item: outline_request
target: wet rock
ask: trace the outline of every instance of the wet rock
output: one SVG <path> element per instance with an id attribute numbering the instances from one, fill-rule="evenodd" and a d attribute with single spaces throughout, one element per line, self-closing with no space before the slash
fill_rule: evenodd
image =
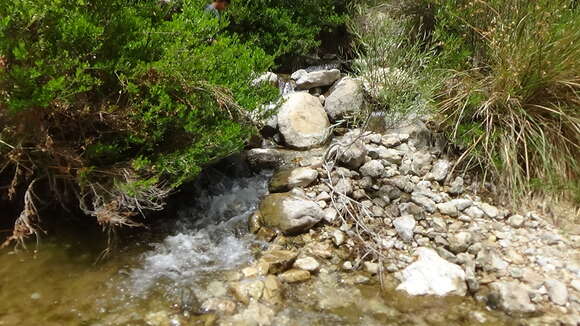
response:
<path id="1" fill-rule="evenodd" d="M 349 139 L 346 139 L 339 145 L 338 150 L 340 154 L 338 157 L 338 162 L 350 169 L 357 169 L 365 162 L 365 158 L 367 154 L 367 150 L 363 142 L 359 140 L 354 141 Z"/>
<path id="2" fill-rule="evenodd" d="M 237 307 L 235 302 L 231 300 L 224 298 L 210 298 L 203 303 L 201 308 L 204 313 L 212 312 L 229 315 L 235 313 Z"/>
<path id="3" fill-rule="evenodd" d="M 487 217 L 492 218 L 496 218 L 499 216 L 499 212 L 498 208 L 489 204 L 485 203 L 479 203 L 478 205 L 481 210 L 482 210 Z"/>
<path id="4" fill-rule="evenodd" d="M 263 300 L 267 303 L 275 305 L 281 304 L 283 297 L 282 292 L 282 288 L 279 281 L 277 277 L 272 275 L 268 275 L 264 280 Z"/>
<path id="5" fill-rule="evenodd" d="M 331 119 L 335 121 L 347 116 L 358 113 L 360 112 L 363 102 L 363 93 L 361 88 L 360 81 L 354 79 L 349 77 L 342 78 L 333 88 L 335 88 L 325 101 L 325 109 Z"/>
<path id="6" fill-rule="evenodd" d="M 509 264 L 504 260 L 496 249 L 492 247 L 484 247 L 477 255 L 476 261 L 477 265 L 485 271 L 488 272 L 506 273 L 506 270 Z"/>
<path id="7" fill-rule="evenodd" d="M 398 234 L 404 241 L 409 242 L 413 240 L 414 231 L 415 225 L 416 227 L 416 222 L 413 216 L 409 215 L 405 215 L 394 220 L 393 224 Z"/>
<path id="8" fill-rule="evenodd" d="M 325 111 L 317 98 L 307 93 L 298 92 L 290 94 L 280 109 L 278 115 L 278 122 L 279 130 L 284 139 L 284 141 L 288 146 L 299 149 L 306 149 L 322 145 L 328 139 L 330 123 Z"/>
<path id="9" fill-rule="evenodd" d="M 279 275 L 280 280 L 287 283 L 298 283 L 303 282 L 309 280 L 311 276 L 309 272 L 305 270 L 297 269 L 291 269 Z"/>
<path id="10" fill-rule="evenodd" d="M 230 291 L 236 299 L 240 302 L 244 304 L 248 304 L 251 299 L 259 300 L 262 296 L 263 291 L 264 287 L 264 283 L 259 280 L 244 280 L 246 281 L 232 282 L 230 285 Z"/>
<path id="11" fill-rule="evenodd" d="M 383 165 L 380 161 L 376 160 L 371 160 L 363 165 L 360 169 L 360 173 L 361 172 L 363 176 L 367 176 L 371 177 L 376 178 L 382 175 L 385 169 Z"/>
<path id="12" fill-rule="evenodd" d="M 277 274 L 285 271 L 289 269 L 293 264 L 296 259 L 298 254 L 296 252 L 287 250 L 272 250 L 264 253 L 258 262 L 268 265 L 268 272 L 272 274 Z"/>
<path id="13" fill-rule="evenodd" d="M 341 77 L 341 72 L 337 69 L 330 70 L 325 70 L 310 72 L 301 72 L 297 71 L 290 77 L 296 80 L 296 90 L 304 90 L 313 88 L 317 87 L 330 86 Z"/>
<path id="14" fill-rule="evenodd" d="M 293 266 L 296 268 L 312 272 L 316 271 L 320 268 L 320 264 L 315 258 L 306 256 L 307 257 L 303 257 L 299 258 L 295 261 Z"/>
<path id="15" fill-rule="evenodd" d="M 413 193 L 411 197 L 411 201 L 416 204 L 423 208 L 428 212 L 431 213 L 435 213 L 437 209 L 435 202 L 433 200 L 426 196 L 414 193 Z"/>
<path id="16" fill-rule="evenodd" d="M 553 279 L 549 279 L 551 280 L 546 280 L 544 284 L 548 292 L 549 297 L 552 302 L 558 305 L 565 306 L 568 302 L 568 291 L 566 286 L 563 282 Z"/>
<path id="17" fill-rule="evenodd" d="M 401 279 L 402 283 L 397 287 L 397 290 L 402 290 L 411 295 L 438 295 L 440 296 L 453 294 L 462 296 L 466 294 L 467 288 L 465 281 L 465 272 L 458 266 L 443 259 L 432 249 L 421 247 L 414 252 L 420 258 L 401 272 Z"/>
<path id="18" fill-rule="evenodd" d="M 491 284 L 492 293 L 491 304 L 496 305 L 503 310 L 509 313 L 530 313 L 536 311 L 536 307 L 531 303 L 529 295 L 530 291 L 528 288 L 516 281 L 509 282 L 496 282 Z"/>
<path id="19" fill-rule="evenodd" d="M 456 177 L 453 182 L 452 182 L 448 191 L 450 195 L 461 195 L 464 191 L 464 181 L 462 177 Z"/>
<path id="20" fill-rule="evenodd" d="M 313 183 L 318 177 L 318 172 L 314 169 L 303 167 L 298 168 L 290 169 L 284 169 L 277 172 L 272 178 L 270 184 L 269 189 L 271 193 L 278 192 L 286 192 L 296 187 L 306 187 Z"/>
<path id="21" fill-rule="evenodd" d="M 321 221 L 324 216 L 323 210 L 315 202 L 301 198 L 290 193 L 278 193 L 266 196 L 262 201 L 260 205 L 260 213 L 261 215 L 260 224 L 264 226 L 281 232 L 287 235 L 297 234 L 302 233 L 307 231 L 316 224 Z"/>
<path id="22" fill-rule="evenodd" d="M 522 227 L 525 221 L 525 219 L 523 216 L 519 215 L 512 215 L 508 220 L 508 224 L 513 227 L 515 228 L 519 228 Z"/>
<path id="23" fill-rule="evenodd" d="M 277 86 L 278 84 L 278 77 L 275 73 L 271 72 L 266 72 L 252 81 L 251 84 L 252 86 L 257 87 L 263 84 L 268 84 L 273 86 Z"/>
<path id="24" fill-rule="evenodd" d="M 456 217 L 459 215 L 459 211 L 456 205 L 452 202 L 448 202 L 444 203 L 441 203 L 436 205 L 437 208 L 441 214 L 447 215 L 452 217 Z"/>
<path id="25" fill-rule="evenodd" d="M 429 174 L 430 179 L 440 182 L 446 179 L 451 167 L 451 163 L 449 161 L 445 160 L 437 160 L 433 165 L 430 175 Z"/>
<path id="26" fill-rule="evenodd" d="M 246 160 L 251 167 L 256 170 L 260 170 L 277 168 L 282 165 L 283 160 L 283 156 L 278 150 L 272 149 L 266 149 L 256 148 L 250 150 L 246 152 Z"/>

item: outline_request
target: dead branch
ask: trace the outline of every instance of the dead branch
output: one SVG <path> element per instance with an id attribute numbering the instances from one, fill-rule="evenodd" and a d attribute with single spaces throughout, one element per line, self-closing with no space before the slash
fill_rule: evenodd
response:
<path id="1" fill-rule="evenodd" d="M 0 247 L 3 248 L 14 242 L 21 245 L 26 249 L 25 238 L 33 234 L 36 236 L 37 242 L 39 241 L 39 234 L 42 230 L 39 225 L 40 219 L 38 214 L 38 210 L 34 202 L 33 198 L 39 198 L 34 192 L 34 186 L 38 179 L 34 179 L 29 185 L 24 197 L 24 207 L 19 216 L 15 222 L 12 234 Z"/>

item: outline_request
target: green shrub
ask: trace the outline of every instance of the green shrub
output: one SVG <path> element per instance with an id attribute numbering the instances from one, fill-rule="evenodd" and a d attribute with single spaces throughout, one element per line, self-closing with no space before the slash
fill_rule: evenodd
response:
<path id="1" fill-rule="evenodd" d="M 239 37 L 226 31 L 227 21 L 220 22 L 203 12 L 204 0 L 183 0 L 181 10 L 152 1 L 13 0 L 0 3 L 0 124 L 0 180 L 14 180 L 9 188 L 11 196 L 27 188 L 17 186 L 42 180 L 51 186 L 55 198 L 62 200 L 61 194 L 72 187 L 84 210 L 105 224 L 127 224 L 134 211 L 148 208 L 159 209 L 163 198 L 170 190 L 195 176 L 205 164 L 239 149 L 253 129 L 247 118 L 249 111 L 277 96 L 277 90 L 271 87 L 256 88 L 248 86 L 251 78 L 272 66 L 274 58 L 256 45 L 242 41 Z M 32 225 L 19 233 L 34 232 Z M 28 219 L 36 212 L 31 209 Z M 152 194 L 160 195 L 154 200 Z"/>
<path id="2" fill-rule="evenodd" d="M 439 66 L 454 72 L 446 82 L 447 87 L 439 102 L 441 111 L 447 119 L 446 125 L 452 138 L 461 139 L 465 129 L 473 128 L 484 131 L 464 144 L 473 155 L 468 156 L 472 162 L 495 173 L 515 194 L 529 191 L 538 179 L 546 186 L 545 190 L 570 188 L 568 180 L 576 180 L 579 172 L 578 164 L 580 137 L 580 65 L 580 22 L 578 10 L 567 0 L 542 0 L 536 1 L 514 0 L 460 1 L 438 0 L 437 25 L 434 36 L 440 47 Z"/>

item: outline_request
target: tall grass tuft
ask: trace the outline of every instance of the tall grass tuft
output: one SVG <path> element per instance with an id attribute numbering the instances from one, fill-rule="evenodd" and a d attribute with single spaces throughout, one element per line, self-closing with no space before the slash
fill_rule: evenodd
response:
<path id="1" fill-rule="evenodd" d="M 515 198 L 540 190 L 575 196 L 579 200 L 580 115 L 580 20 L 579 11 L 570 0 L 490 0 L 468 1 L 444 0 L 438 1 L 437 25 L 434 34 L 441 51 L 438 59 L 440 67 L 453 69 L 452 76 L 445 81 L 445 92 L 438 97 L 440 111 L 446 119 L 444 125 L 453 139 L 467 150 L 464 161 L 470 165 L 476 165 L 498 177 Z"/>

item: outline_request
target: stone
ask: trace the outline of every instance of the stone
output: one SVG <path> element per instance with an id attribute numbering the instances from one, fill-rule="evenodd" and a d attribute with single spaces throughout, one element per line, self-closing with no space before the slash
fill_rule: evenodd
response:
<path id="1" fill-rule="evenodd" d="M 501 256 L 495 248 L 491 247 L 484 247 L 477 255 L 476 262 L 478 266 L 487 272 L 496 272 L 501 274 L 505 274 L 509 265 Z"/>
<path id="2" fill-rule="evenodd" d="M 456 177 L 453 182 L 452 182 L 448 191 L 449 194 L 454 195 L 461 195 L 464 191 L 464 181 L 462 177 Z"/>
<path id="3" fill-rule="evenodd" d="M 281 170 L 274 174 L 269 185 L 269 189 L 271 193 L 278 192 L 286 192 L 296 187 L 306 187 L 313 183 L 318 177 L 318 172 L 314 169 L 303 167 L 291 169 L 285 169 Z"/>
<path id="4" fill-rule="evenodd" d="M 300 149 L 307 149 L 321 145 L 325 143 L 330 135 L 329 130 L 330 124 L 327 115 L 322 106 L 317 98 L 307 93 L 299 92 L 288 95 L 281 107 L 278 114 L 278 124 L 280 133 L 284 140 L 285 144 L 293 148 Z"/>
<path id="5" fill-rule="evenodd" d="M 356 200 L 361 200 L 365 198 L 368 198 L 365 191 L 366 190 L 360 189 L 354 191 L 352 197 Z"/>
<path id="6" fill-rule="evenodd" d="M 473 243 L 473 237 L 472 233 L 468 232 L 460 232 L 449 237 L 449 248 L 452 252 L 456 254 L 466 252 Z"/>
<path id="7" fill-rule="evenodd" d="M 410 202 L 406 203 L 403 203 L 399 205 L 399 210 L 401 215 L 411 215 L 418 221 L 425 219 L 425 210 L 417 205 L 417 204 Z"/>
<path id="8" fill-rule="evenodd" d="M 447 160 L 441 159 L 435 162 L 430 173 L 430 179 L 440 182 L 445 180 L 449 172 L 451 167 L 451 163 Z"/>
<path id="9" fill-rule="evenodd" d="M 425 151 L 418 151 L 411 156 L 412 160 L 411 166 L 411 170 L 415 175 L 420 176 L 424 176 L 430 171 L 431 167 L 432 158 L 430 153 Z"/>
<path id="10" fill-rule="evenodd" d="M 436 205 L 437 208 L 441 214 L 453 217 L 457 217 L 459 215 L 459 211 L 456 205 L 452 202 L 447 202 L 445 203 L 441 203 Z"/>
<path id="11" fill-rule="evenodd" d="M 345 236 L 343 232 L 339 230 L 335 230 L 332 235 L 332 239 L 334 243 L 337 247 L 343 244 L 345 240 Z"/>
<path id="12" fill-rule="evenodd" d="M 296 259 L 298 255 L 296 252 L 287 250 L 271 250 L 265 252 L 259 260 L 258 262 L 266 265 L 269 273 L 274 274 L 278 274 L 287 270 L 291 268 Z"/>
<path id="13" fill-rule="evenodd" d="M 410 265 L 401 272 L 401 279 L 402 283 L 396 288 L 406 292 L 411 295 L 436 295 L 440 296 L 449 295 L 454 295 L 465 296 L 467 289 L 465 272 L 457 265 L 451 263 L 443 259 L 433 249 L 421 247 L 415 250 L 415 255 L 420 258 Z"/>
<path id="14" fill-rule="evenodd" d="M 338 212 L 333 208 L 332 207 L 324 209 L 323 213 L 324 213 L 323 219 L 328 223 L 330 223 L 332 224 L 336 219 L 338 215 Z"/>
<path id="15" fill-rule="evenodd" d="M 203 303 L 201 307 L 203 312 L 206 313 L 212 312 L 229 315 L 235 313 L 236 309 L 236 304 L 234 301 L 224 298 L 210 298 Z"/>
<path id="16" fill-rule="evenodd" d="M 579 292 L 580 292 L 580 280 L 576 279 L 574 280 L 572 280 L 571 285 L 574 289 L 575 290 Z"/>
<path id="17" fill-rule="evenodd" d="M 426 196 L 414 193 L 413 193 L 411 197 L 411 201 L 416 204 L 423 208 L 428 212 L 431 213 L 435 213 L 437 209 L 436 203 L 433 200 Z"/>
<path id="18" fill-rule="evenodd" d="M 264 283 L 259 280 L 244 280 L 246 281 L 232 282 L 230 285 L 230 290 L 234 297 L 240 302 L 244 304 L 248 304 L 251 299 L 259 300 L 262 295 L 264 287 Z"/>
<path id="19" fill-rule="evenodd" d="M 280 283 L 277 277 L 272 275 L 268 275 L 264 280 L 263 300 L 270 304 L 278 305 L 282 303 L 282 288 Z"/>
<path id="20" fill-rule="evenodd" d="M 393 221 L 393 224 L 398 234 L 404 241 L 409 242 L 413 241 L 414 229 L 416 225 L 416 222 L 414 217 L 410 215 L 405 215 L 398 218 Z"/>
<path id="21" fill-rule="evenodd" d="M 508 220 L 508 224 L 513 227 L 515 228 L 519 228 L 523 226 L 525 221 L 525 219 L 523 216 L 519 215 L 512 215 Z"/>
<path id="22" fill-rule="evenodd" d="M 364 267 L 365 271 L 373 275 L 375 275 L 379 273 L 379 264 L 371 262 L 364 262 Z"/>
<path id="23" fill-rule="evenodd" d="M 382 137 L 382 144 L 385 146 L 390 148 L 399 146 L 400 145 L 404 142 L 406 142 L 409 138 L 409 134 L 387 134 Z"/>
<path id="24" fill-rule="evenodd" d="M 341 76 L 341 72 L 337 69 L 333 69 L 331 70 L 323 70 L 311 72 L 297 74 L 297 72 L 291 75 L 294 77 L 299 77 L 296 80 L 296 90 L 304 90 L 319 87 L 329 86 L 335 83 Z"/>
<path id="25" fill-rule="evenodd" d="M 352 180 L 346 178 L 343 178 L 339 179 L 335 186 L 335 191 L 341 194 L 349 196 L 353 193 L 353 187 Z"/>
<path id="26" fill-rule="evenodd" d="M 283 160 L 283 156 L 278 150 L 272 149 L 267 149 L 255 148 L 247 151 L 245 157 L 250 167 L 256 170 L 272 169 L 277 168 L 282 164 Z"/>
<path id="27" fill-rule="evenodd" d="M 385 169 L 383 165 L 380 161 L 376 160 L 372 160 L 362 165 L 364 166 L 360 167 L 360 172 L 361 172 L 363 176 L 367 176 L 371 177 L 376 178 L 382 175 Z"/>
<path id="28" fill-rule="evenodd" d="M 396 187 L 402 191 L 409 193 L 413 192 L 414 188 L 414 184 L 407 178 L 409 177 L 401 176 L 397 176 L 386 180 L 387 185 L 388 184 Z"/>
<path id="29" fill-rule="evenodd" d="M 291 74 L 290 78 L 295 81 L 307 75 L 309 73 L 306 70 L 302 69 L 300 69 Z"/>
<path id="30" fill-rule="evenodd" d="M 361 88 L 360 81 L 349 77 L 345 77 L 338 82 L 333 88 L 334 88 L 332 92 L 325 101 L 325 109 L 331 120 L 335 121 L 360 112 L 363 102 L 363 93 Z"/>
<path id="31" fill-rule="evenodd" d="M 467 209 L 473 205 L 473 201 L 472 201 L 468 199 L 454 199 L 449 202 L 451 203 L 457 207 L 457 210 L 462 211 L 466 210 Z"/>
<path id="32" fill-rule="evenodd" d="M 397 199 L 400 198 L 402 193 L 400 189 L 394 186 L 390 185 L 386 184 L 388 185 L 383 185 L 379 190 L 379 195 L 385 197 L 389 199 L 389 202 Z"/>
<path id="33" fill-rule="evenodd" d="M 307 257 L 303 257 L 299 258 L 294 262 L 293 267 L 304 270 L 312 272 L 316 271 L 320 268 L 320 264 L 316 259 L 312 257 L 306 256 Z"/>
<path id="34" fill-rule="evenodd" d="M 263 84 L 268 84 L 274 86 L 278 86 L 278 77 L 275 73 L 271 72 L 265 72 L 265 73 L 253 80 L 251 83 L 252 86 L 255 87 L 261 86 Z"/>
<path id="35" fill-rule="evenodd" d="M 492 303 L 497 304 L 498 307 L 509 313 L 531 313 L 536 311 L 536 307 L 531 303 L 529 295 L 530 291 L 528 288 L 516 281 L 502 282 L 495 282 L 491 284 L 492 294 L 493 298 Z"/>
<path id="36" fill-rule="evenodd" d="M 348 168 L 353 169 L 357 169 L 363 164 L 364 164 L 367 153 L 367 150 L 364 144 L 361 140 L 351 141 L 346 140 L 346 141 L 341 142 L 338 148 L 339 152 L 338 158 L 338 162 Z"/>
<path id="37" fill-rule="evenodd" d="M 280 280 L 281 280 L 286 283 L 298 283 L 303 282 L 309 280 L 311 276 L 309 271 L 298 269 L 291 269 L 279 275 Z"/>
<path id="38" fill-rule="evenodd" d="M 498 208 L 489 204 L 485 203 L 479 203 L 479 207 L 484 213 L 487 217 L 492 218 L 496 218 L 499 216 L 499 212 Z"/>
<path id="39" fill-rule="evenodd" d="M 563 282 L 553 279 L 545 280 L 544 284 L 546 288 L 549 297 L 552 302 L 558 305 L 565 306 L 568 302 L 568 291 L 566 286 Z"/>
<path id="40" fill-rule="evenodd" d="M 281 232 L 287 235 L 299 234 L 307 231 L 316 224 L 321 221 L 324 216 L 324 212 L 320 206 L 313 201 L 302 198 L 290 193 L 277 193 L 266 196 L 262 201 L 260 205 L 260 212 L 261 216 L 260 221 L 261 225 Z"/>
<path id="41" fill-rule="evenodd" d="M 219 325 L 228 326 L 253 326 L 272 325 L 274 319 L 276 314 L 274 310 L 266 305 L 255 301 L 252 301 L 244 310 L 237 314 L 229 317 L 224 320 L 220 320 Z"/>
<path id="42" fill-rule="evenodd" d="M 479 208 L 475 206 L 474 206 L 467 208 L 464 212 L 466 215 L 474 219 L 480 219 L 484 216 L 484 212 Z"/>

